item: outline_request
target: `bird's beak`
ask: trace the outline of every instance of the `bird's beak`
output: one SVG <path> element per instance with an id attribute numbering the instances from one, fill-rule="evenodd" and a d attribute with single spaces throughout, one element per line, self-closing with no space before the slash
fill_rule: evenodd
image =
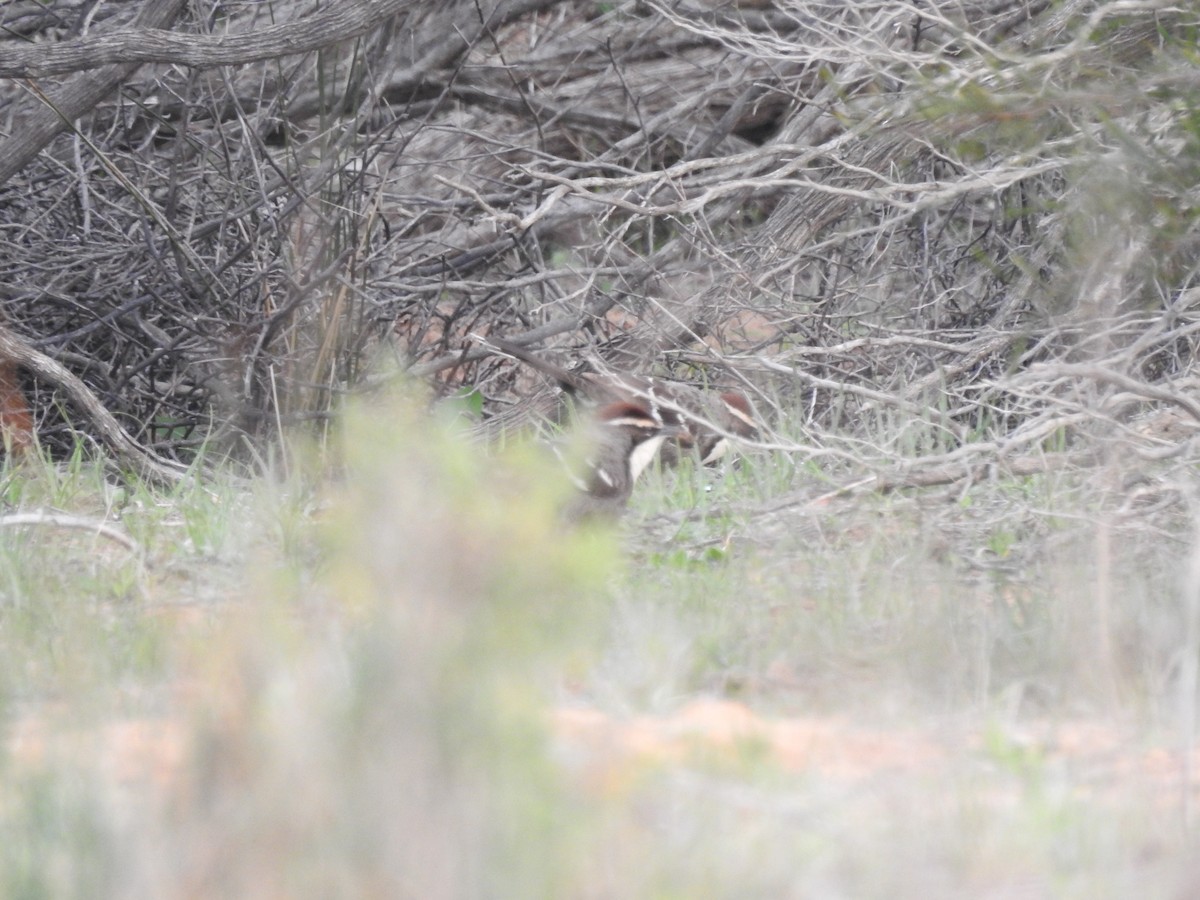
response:
<path id="1" fill-rule="evenodd" d="M 657 433 L 667 438 L 676 438 L 679 442 L 690 446 L 694 442 L 694 437 L 688 429 L 682 425 L 664 425 Z"/>

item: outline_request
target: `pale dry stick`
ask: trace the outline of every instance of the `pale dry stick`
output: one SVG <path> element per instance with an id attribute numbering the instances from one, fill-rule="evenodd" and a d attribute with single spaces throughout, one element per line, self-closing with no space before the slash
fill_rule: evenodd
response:
<path id="1" fill-rule="evenodd" d="M 1131 405 L 1145 402 L 1148 394 L 1143 390 L 1120 391 L 1082 399 L 1077 395 L 1081 385 L 1080 379 L 1042 368 L 1045 378 L 1028 378 L 1028 371 L 1013 376 L 980 382 L 981 389 L 1002 393 L 1011 399 L 1028 401 L 1022 412 L 1023 424 L 1012 434 L 1016 437 L 1032 427 L 1040 427 L 1039 423 L 1046 414 L 1070 417 L 1072 425 L 1087 418 L 1110 420 L 1120 414 Z M 1144 386 L 1141 382 L 1132 382 Z"/>
<path id="2" fill-rule="evenodd" d="M 848 139 L 834 142 L 818 148 L 803 144 L 775 144 L 733 155 L 684 160 L 665 168 L 648 172 L 617 176 L 597 176 L 571 177 L 523 165 L 514 165 L 514 170 L 531 179 L 545 180 L 562 187 L 590 195 L 593 189 L 604 188 L 614 191 L 625 191 L 646 186 L 657 188 L 683 181 L 701 186 L 723 184 L 731 178 L 731 170 L 760 171 L 768 164 L 782 167 L 784 172 L 798 171 L 814 160 L 833 153 L 833 148 L 848 143 Z"/>
<path id="3" fill-rule="evenodd" d="M 1120 372 L 1097 365 L 1081 364 L 1050 363 L 1031 367 L 1027 373 L 1027 378 L 1041 383 L 1048 377 L 1071 378 L 1077 379 L 1084 378 L 1099 382 L 1107 383 L 1143 397 L 1171 403 L 1180 407 L 1194 419 L 1200 423 L 1200 403 L 1183 394 L 1142 381 Z"/>
<path id="4" fill-rule="evenodd" d="M 631 213 L 654 216 L 695 215 L 725 196 L 744 193 L 748 195 L 804 190 L 842 200 L 885 204 L 905 215 L 911 215 L 942 206 L 962 196 L 984 192 L 997 193 L 1031 177 L 1061 169 L 1063 164 L 1059 159 L 1041 163 L 1023 163 L 1009 170 L 993 169 L 983 176 L 951 182 L 904 183 L 886 182 L 879 188 L 863 189 L 827 184 L 815 179 L 782 174 L 799 167 L 793 162 L 785 165 L 778 171 L 757 177 L 723 181 L 719 184 L 702 190 L 694 185 L 689 189 L 683 184 L 671 185 L 677 192 L 685 195 L 682 200 L 653 206 L 646 202 L 624 200 L 614 192 L 604 194 L 590 193 L 581 183 L 600 179 L 581 179 L 577 182 L 560 178 L 550 173 L 535 173 L 538 178 L 558 184 L 539 207 L 516 222 L 522 230 L 531 227 L 564 197 L 571 193 L 591 204 L 605 206 Z M 883 180 L 878 173 L 870 172 L 871 176 Z M 842 164 L 847 168 L 855 169 L 847 163 Z"/>
<path id="5" fill-rule="evenodd" d="M 810 386 L 848 394 L 859 397 L 869 402 L 898 408 L 916 415 L 926 415 L 941 416 L 938 410 L 926 407 L 899 397 L 870 388 L 819 377 L 797 368 L 779 363 L 764 356 L 757 356 L 750 362 L 767 371 L 789 375 Z"/>
<path id="6" fill-rule="evenodd" d="M 504 0 L 491 5 L 491 11 L 486 21 L 482 21 L 477 11 L 470 26 L 446 21 L 441 35 L 432 44 L 422 48 L 423 56 L 402 69 L 388 72 L 385 80 L 379 84 L 379 93 L 395 96 L 409 94 L 422 84 L 438 90 L 445 86 L 436 79 L 435 72 L 452 69 L 459 58 L 473 48 L 487 30 L 496 30 L 529 13 L 535 13 L 562 3 L 566 0 Z M 290 111 L 307 110 L 323 105 L 323 94 L 318 87 L 299 93 L 287 103 Z M 531 27 L 535 26 L 536 17 L 528 20 Z M 445 4 L 448 10 L 452 4 Z"/>
<path id="7" fill-rule="evenodd" d="M 24 526 L 48 526 L 83 530 L 116 543 L 128 550 L 141 561 L 144 555 L 142 546 L 122 530 L 104 521 L 60 513 L 38 512 L 0 514 L 0 528 Z"/>
<path id="8" fill-rule="evenodd" d="M 1140 314 L 1117 317 L 1106 323 L 1096 322 L 1083 334 L 1077 336 L 1078 344 L 1075 350 L 1091 361 L 1068 374 L 1080 375 L 1128 389 L 1142 400 L 1149 398 L 1175 402 L 1188 396 L 1192 380 L 1179 375 L 1170 375 L 1169 390 L 1136 379 L 1126 373 L 1135 370 L 1157 350 L 1189 340 L 1200 330 L 1200 324 L 1195 315 L 1171 310 L 1148 315 Z M 1117 349 L 1103 354 L 1091 352 L 1096 344 Z M 1067 363 L 1044 363 L 1062 369 Z M 1195 419 L 1195 411 L 1188 412 Z"/>
<path id="9" fill-rule="evenodd" d="M 381 290 L 421 295 L 440 295 L 447 292 L 481 290 L 491 290 L 501 287 L 511 290 L 554 282 L 564 279 L 575 279 L 583 277 L 579 268 L 560 268 L 544 270 L 521 276 L 504 277 L 502 282 L 479 280 L 440 280 L 426 284 L 403 283 L 382 279 L 376 283 Z M 564 300 L 574 299 L 591 289 L 598 278 L 615 278 L 628 274 L 638 274 L 634 267 L 627 265 L 587 266 L 586 271 L 588 279 L 583 288 L 576 289 L 565 295 Z"/>
<path id="10" fill-rule="evenodd" d="M 1040 414 L 1028 412 L 1026 421 L 1006 439 L 1005 446 L 1027 444 L 1052 437 L 1055 432 L 1064 431 L 1068 428 L 1093 423 L 1102 423 L 1124 439 L 1127 446 L 1140 456 L 1147 459 L 1166 459 L 1184 452 L 1187 448 L 1187 442 L 1160 438 L 1138 429 L 1134 424 L 1121 418 L 1132 407 L 1144 403 L 1145 396 L 1135 392 L 1120 392 L 1103 398 L 1101 408 L 1094 408 L 1069 399 L 1022 391 L 1013 391 L 1010 395 L 1047 402 L 1047 409 Z M 1050 414 L 1050 407 L 1066 408 L 1070 412 Z M 1192 422 L 1191 431 L 1200 430 L 1200 423 Z"/>
<path id="11" fill-rule="evenodd" d="M 1071 407 L 1073 411 L 1065 413 L 1051 414 L 1047 412 L 1039 415 L 1031 412 L 1028 417 L 1016 430 L 1004 437 L 999 446 L 999 455 L 1003 456 L 1016 448 L 1037 444 L 1050 439 L 1072 427 L 1078 427 L 1094 421 L 1101 416 L 1093 410 L 1079 409 L 1078 405 L 1062 403 Z"/>
<path id="12" fill-rule="evenodd" d="M 884 337 L 867 337 L 851 339 L 841 343 L 822 346 L 791 347 L 777 358 L 781 361 L 798 357 L 814 357 L 835 356 L 862 350 L 896 347 L 908 347 L 935 350 L 961 355 L 972 354 L 974 350 L 975 340 L 962 344 L 954 344 L 930 338 L 926 332 L 894 334 Z M 988 338 L 989 342 L 996 338 Z"/>
<path id="13" fill-rule="evenodd" d="M 925 391 L 969 371 L 995 356 L 1021 337 L 1017 333 L 1011 332 L 987 337 L 980 341 L 974 341 L 961 345 L 945 345 L 937 347 L 940 342 L 913 342 L 914 346 L 942 349 L 957 354 L 960 358 L 954 362 L 940 365 L 923 377 L 915 379 L 909 384 L 906 393 L 909 397 L 918 396 Z"/>
<path id="14" fill-rule="evenodd" d="M 517 228 L 521 228 L 521 217 L 517 214 L 496 208 L 477 190 L 469 184 L 459 182 L 435 173 L 432 178 L 437 182 L 470 197 L 480 209 L 487 213 L 492 221 Z"/>
<path id="15" fill-rule="evenodd" d="M 1121 417 L 1132 407 L 1145 402 L 1145 392 L 1121 392 L 1102 398 L 1099 408 L 1051 393 L 1055 383 L 1039 385 L 1042 389 L 1036 392 L 997 382 L 987 382 L 986 387 L 1003 389 L 1010 397 L 1026 399 L 1045 406 L 1039 412 L 1029 408 L 1022 414 L 1026 420 L 1003 440 L 1000 450 L 1001 457 L 1016 449 L 1050 439 L 1072 428 L 1101 423 L 1123 438 L 1125 446 L 1143 459 L 1152 460 L 1168 459 L 1188 451 L 1189 441 L 1160 438 L 1140 430 Z M 967 412 L 974 407 L 968 405 L 949 411 L 952 416 Z M 1191 431 L 1200 430 L 1200 423 L 1192 423 Z"/>
<path id="16" fill-rule="evenodd" d="M 84 242 L 91 240 L 92 226 L 92 207 L 86 167 L 84 163 L 81 148 L 83 141 L 82 135 L 77 129 L 72 143 L 73 155 L 73 162 L 76 168 L 78 183 L 78 201 L 81 212 L 81 220 L 80 229 Z"/>

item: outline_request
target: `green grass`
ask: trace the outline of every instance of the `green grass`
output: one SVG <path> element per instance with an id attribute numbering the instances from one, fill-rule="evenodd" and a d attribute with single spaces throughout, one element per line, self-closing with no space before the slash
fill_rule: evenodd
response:
<path id="1" fill-rule="evenodd" d="M 39 463 L 0 472 L 5 512 L 52 511 L 107 522 L 136 542 L 133 550 L 81 528 L 0 527 L 0 893 L 10 897 L 143 895 L 740 897 L 747 896 L 1175 896 L 1194 878 L 1195 837 L 1179 825 L 1177 682 L 1182 637 L 1177 580 L 1187 544 L 1127 521 L 1101 541 L 1105 504 L 1080 474 L 980 484 L 963 493 L 860 494 L 764 513 L 785 492 L 827 494 L 830 479 L 797 461 L 753 453 L 728 473 L 683 471 L 649 475 L 620 534 L 564 534 L 552 514 L 560 494 L 544 483 L 542 462 L 517 447 L 485 462 L 448 428 L 415 445 L 413 411 L 403 402 L 351 416 L 326 455 L 294 450 L 284 474 L 192 481 L 170 492 L 110 481 L 97 463 Z M 574 710 L 600 730 L 572 736 L 555 723 Z M 1107 597 L 1108 630 L 1098 627 L 1099 597 Z"/>

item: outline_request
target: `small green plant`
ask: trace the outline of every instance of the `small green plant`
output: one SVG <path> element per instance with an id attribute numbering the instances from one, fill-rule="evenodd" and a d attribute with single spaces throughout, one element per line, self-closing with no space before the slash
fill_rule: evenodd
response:
<path id="1" fill-rule="evenodd" d="M 1009 531 L 1002 529 L 998 529 L 991 532 L 987 541 L 987 549 L 998 558 L 1006 558 L 1017 541 L 1016 535 Z"/>

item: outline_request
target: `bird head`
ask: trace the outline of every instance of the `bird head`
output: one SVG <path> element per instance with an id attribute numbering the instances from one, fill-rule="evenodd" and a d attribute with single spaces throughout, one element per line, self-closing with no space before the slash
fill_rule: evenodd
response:
<path id="1" fill-rule="evenodd" d="M 666 422 L 645 403 L 630 401 L 618 401 L 606 405 L 597 410 L 595 417 L 598 427 L 611 434 L 620 434 L 624 440 L 617 443 L 627 455 L 631 483 L 635 481 L 650 463 L 664 441 L 669 438 L 692 440 L 688 430 L 680 422 Z"/>

